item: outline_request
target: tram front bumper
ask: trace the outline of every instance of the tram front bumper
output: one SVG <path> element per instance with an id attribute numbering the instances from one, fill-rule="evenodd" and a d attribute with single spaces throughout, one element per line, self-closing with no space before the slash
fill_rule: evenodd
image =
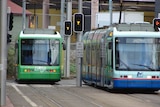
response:
<path id="1" fill-rule="evenodd" d="M 20 73 L 18 76 L 18 80 L 59 80 L 61 77 L 62 76 L 58 73 L 50 74 L 52 73 Z"/>
<path id="2" fill-rule="evenodd" d="M 147 89 L 145 88 L 152 89 L 160 89 L 160 79 L 153 79 L 155 80 L 151 79 L 114 79 L 113 82 L 114 80 L 113 84 L 114 82 L 113 87 L 116 88 L 140 88 Z"/>

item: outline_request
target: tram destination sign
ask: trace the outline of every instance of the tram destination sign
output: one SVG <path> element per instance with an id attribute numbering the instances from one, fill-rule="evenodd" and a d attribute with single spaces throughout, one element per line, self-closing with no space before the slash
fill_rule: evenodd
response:
<path id="1" fill-rule="evenodd" d="M 77 42 L 76 45 L 76 57 L 80 58 L 83 57 L 83 42 Z"/>

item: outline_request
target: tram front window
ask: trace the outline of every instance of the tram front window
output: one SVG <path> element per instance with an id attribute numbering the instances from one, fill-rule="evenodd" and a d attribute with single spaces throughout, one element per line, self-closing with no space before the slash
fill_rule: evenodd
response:
<path id="1" fill-rule="evenodd" d="M 116 69 L 119 70 L 128 70 L 132 71 L 135 70 L 148 71 L 152 71 L 159 70 L 160 72 L 160 39 L 156 38 L 152 38 L 136 37 L 117 37 L 116 39 L 115 37 L 116 46 L 115 44 L 116 51 L 115 49 L 116 56 L 115 54 L 116 64 Z"/>
<path id="2" fill-rule="evenodd" d="M 59 53 L 60 49 L 59 51 L 59 40 L 49 39 L 22 39 L 21 42 L 21 64 L 24 65 L 58 65 L 60 64 Z"/>

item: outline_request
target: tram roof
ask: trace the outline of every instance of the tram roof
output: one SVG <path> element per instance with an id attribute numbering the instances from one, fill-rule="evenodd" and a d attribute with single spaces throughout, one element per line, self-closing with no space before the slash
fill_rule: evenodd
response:
<path id="1" fill-rule="evenodd" d="M 157 38 L 155 37 L 159 38 L 160 36 L 160 32 L 153 32 L 139 31 L 132 31 L 134 32 L 126 31 L 122 32 L 120 31 L 116 31 L 114 28 L 114 34 L 113 32 L 114 37 L 150 37 Z"/>
<path id="2" fill-rule="evenodd" d="M 24 29 L 23 32 L 25 34 L 55 34 L 56 32 L 54 30 L 50 29 Z"/>
<path id="3" fill-rule="evenodd" d="M 24 29 L 22 32 L 21 30 L 20 37 L 42 37 L 47 38 L 48 37 L 61 38 L 61 37 L 59 33 L 54 31 L 55 30 L 49 29 Z"/>
<path id="4" fill-rule="evenodd" d="M 116 27 L 117 31 L 155 31 L 153 25 L 148 23 L 132 23 L 130 24 L 117 24 Z"/>

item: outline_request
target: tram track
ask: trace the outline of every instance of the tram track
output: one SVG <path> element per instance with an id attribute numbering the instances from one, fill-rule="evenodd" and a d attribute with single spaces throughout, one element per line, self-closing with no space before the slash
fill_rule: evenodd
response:
<path id="1" fill-rule="evenodd" d="M 62 90 L 69 94 L 79 98 L 85 101 L 97 106 L 98 107 L 104 107 L 100 105 L 93 101 L 87 99 L 91 99 L 90 98 L 86 96 L 86 97 L 79 95 L 81 94 L 76 94 L 63 88 Z"/>
<path id="2" fill-rule="evenodd" d="M 134 94 L 128 94 L 128 96 L 134 98 L 136 100 L 141 100 L 142 102 L 155 105 L 154 107 L 158 106 L 157 107 L 160 105 L 160 94 L 158 93 L 152 93 L 146 94 L 136 93 Z M 149 95 L 149 96 L 148 97 L 148 95 Z"/>
<path id="3" fill-rule="evenodd" d="M 32 85 L 28 85 L 32 89 L 32 91 L 36 92 L 37 94 L 36 95 L 39 95 L 37 96 L 39 98 L 40 95 L 42 97 L 42 99 L 46 99 L 42 101 L 45 101 L 45 102 L 49 107 L 53 107 L 53 103 L 56 107 L 64 107 L 60 104 L 61 103 L 56 100 L 47 96 L 46 93 L 43 92 L 43 91 L 37 88 L 32 86 Z M 45 101 L 45 100 L 48 100 L 48 101 Z M 51 104 L 49 102 L 51 102 Z M 48 101 L 50 101 L 48 102 Z"/>
<path id="4" fill-rule="evenodd" d="M 11 85 L 16 91 L 16 93 L 17 91 L 19 95 L 23 97 L 22 98 L 30 105 L 22 105 L 25 107 L 64 107 L 62 106 L 61 106 L 56 102 L 50 99 L 46 96 L 44 95 L 46 94 L 42 93 L 41 94 L 37 91 L 35 90 L 37 89 L 33 89 L 35 88 L 30 86 L 31 85 L 26 85 L 26 84 L 24 85 Z M 42 103 L 37 102 L 38 100 Z M 24 89 L 25 87 L 25 91 Z"/>
<path id="5" fill-rule="evenodd" d="M 137 106 L 146 107 L 159 107 L 160 103 L 160 94 L 159 92 L 154 94 L 136 93 L 111 93 L 104 90 L 99 89 L 84 85 L 81 87 L 77 87 L 71 83 L 68 84 L 60 83 L 52 85 L 50 84 L 25 84 L 7 83 L 8 91 L 8 95 L 12 102 L 14 102 L 15 107 L 23 107 L 18 105 L 22 104 L 25 107 L 84 107 L 120 107 L 118 106 L 125 107 L 133 107 Z"/>
<path id="6" fill-rule="evenodd" d="M 44 98 L 46 101 L 46 99 L 52 103 L 53 104 L 57 106 L 55 107 L 68 107 L 72 106 L 73 107 L 72 105 L 76 105 L 76 107 L 81 107 L 82 105 L 80 104 L 85 104 L 89 105 L 86 107 L 104 107 L 94 101 L 90 98 L 86 96 L 83 96 L 79 94 L 74 93 L 76 92 L 72 92 L 66 89 L 68 88 L 65 88 L 64 90 L 64 88 L 56 86 L 57 85 L 52 86 L 52 84 L 49 90 L 47 90 L 46 90 L 43 88 L 37 88 L 37 87 L 32 85 L 28 85 L 32 90 L 33 91 L 37 93 L 39 98 L 39 96 L 40 96 Z M 64 96 L 65 93 L 65 97 L 69 96 L 67 97 L 69 98 L 62 98 L 62 99 L 59 97 L 57 96 Z M 58 91 L 58 94 L 54 94 L 54 92 L 52 91 L 51 90 L 54 90 Z M 70 103 L 75 103 L 72 101 L 76 101 L 74 102 L 78 104 L 72 104 Z M 50 106 L 50 107 L 54 107 L 52 106 L 54 105 Z M 108 106 L 111 107 L 111 106 L 112 105 Z M 66 105 L 69 104 L 68 106 Z M 49 91 L 50 90 L 50 92 L 47 91 Z"/>

